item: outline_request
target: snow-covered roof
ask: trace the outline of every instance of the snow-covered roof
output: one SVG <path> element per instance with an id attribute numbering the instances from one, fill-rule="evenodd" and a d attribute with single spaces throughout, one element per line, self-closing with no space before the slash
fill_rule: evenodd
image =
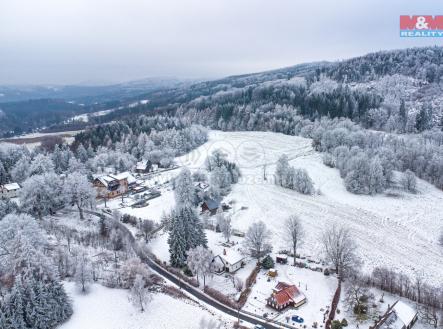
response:
<path id="1" fill-rule="evenodd" d="M 95 178 L 96 179 L 100 181 L 104 186 L 108 187 L 108 184 L 111 182 L 116 180 L 116 178 L 115 178 L 110 175 L 103 175 Z"/>
<path id="2" fill-rule="evenodd" d="M 384 329 L 403 329 L 409 326 L 413 322 L 417 315 L 417 312 L 407 304 L 401 301 L 397 301 L 392 307 L 392 308 L 377 327 Z"/>
<path id="3" fill-rule="evenodd" d="M 393 310 L 397 315 L 400 319 L 406 326 L 410 324 L 414 319 L 417 314 L 417 312 L 411 307 L 405 303 L 401 301 L 399 301 L 394 305 Z"/>
<path id="4" fill-rule="evenodd" d="M 147 166 L 148 168 L 149 161 L 147 160 L 143 160 L 139 162 L 137 162 L 136 167 L 137 170 L 146 170 Z"/>
<path id="5" fill-rule="evenodd" d="M 223 253 L 218 256 L 222 259 L 222 261 L 230 265 L 234 265 L 240 262 L 244 259 L 243 255 L 238 252 L 238 251 L 231 249 L 225 249 Z"/>
<path id="6" fill-rule="evenodd" d="M 205 190 L 209 188 L 209 184 L 208 184 L 204 182 L 196 182 L 195 181 L 194 186 L 202 190 Z"/>
<path id="7" fill-rule="evenodd" d="M 129 185 L 130 184 L 136 183 L 136 179 L 131 173 L 127 172 L 123 172 L 118 174 L 113 175 L 109 175 L 109 176 L 115 178 L 113 179 L 122 180 L 127 179 Z"/>
<path id="8" fill-rule="evenodd" d="M 3 185 L 3 189 L 8 190 L 6 191 L 11 191 L 20 189 L 20 187 L 18 183 L 8 183 L 10 184 L 5 184 Z"/>

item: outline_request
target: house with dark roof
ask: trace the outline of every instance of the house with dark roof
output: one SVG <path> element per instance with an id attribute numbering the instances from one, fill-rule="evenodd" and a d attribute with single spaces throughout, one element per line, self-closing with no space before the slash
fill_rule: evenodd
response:
<path id="1" fill-rule="evenodd" d="M 290 306 L 296 308 L 302 305 L 306 302 L 306 296 L 294 285 L 289 284 L 284 282 L 278 282 L 271 295 L 267 300 L 267 305 L 279 311 L 280 311 Z"/>
<path id="2" fill-rule="evenodd" d="M 221 200 L 219 199 L 208 199 L 204 201 L 203 202 L 201 206 L 201 211 L 202 213 L 207 212 L 209 212 L 210 215 L 213 215 L 217 213 L 217 211 L 221 206 Z"/>

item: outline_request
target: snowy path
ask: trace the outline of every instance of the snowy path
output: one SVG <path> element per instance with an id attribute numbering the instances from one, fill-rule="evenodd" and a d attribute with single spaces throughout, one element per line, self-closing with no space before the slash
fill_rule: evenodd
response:
<path id="1" fill-rule="evenodd" d="M 396 198 L 385 195 L 367 196 L 354 195 L 346 191 L 337 170 L 322 165 L 321 155 L 312 149 L 310 140 L 298 137 L 262 132 L 222 132 L 216 131 L 211 133 L 209 142 L 178 160 L 183 164 L 195 168 L 203 167 L 207 155 L 214 149 L 221 148 L 241 167 L 242 175 L 241 181 L 235 185 L 227 200 L 235 200 L 233 226 L 245 231 L 253 221 L 262 220 L 274 231 L 275 248 L 283 247 L 279 233 L 286 217 L 293 213 L 299 215 L 303 222 L 307 235 L 301 252 L 307 255 L 318 256 L 321 249 L 321 232 L 333 223 L 341 223 L 350 228 L 359 245 L 359 252 L 364 262 L 365 269 L 370 270 L 376 266 L 386 266 L 404 272 L 412 277 L 419 273 L 432 283 L 441 283 L 443 275 L 443 254 L 437 243 L 437 236 L 443 225 L 443 193 L 424 181 L 419 180 L 418 187 L 420 192 L 416 195 L 401 193 Z M 292 165 L 305 168 L 315 183 L 315 187 L 321 190 L 321 195 L 307 196 L 273 185 L 271 180 L 278 157 L 283 153 L 287 154 Z M 266 163 L 267 181 L 263 181 L 263 167 Z M 239 209 L 247 206 L 246 210 Z"/>

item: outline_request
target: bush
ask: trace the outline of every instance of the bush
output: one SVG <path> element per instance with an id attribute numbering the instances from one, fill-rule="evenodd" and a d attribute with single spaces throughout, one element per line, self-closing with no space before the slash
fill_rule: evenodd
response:
<path id="1" fill-rule="evenodd" d="M 329 269 L 326 268 L 323 273 L 324 273 L 325 276 L 329 276 L 330 274 L 330 273 Z"/>
<path id="2" fill-rule="evenodd" d="M 348 323 L 346 319 L 344 317 L 341 322 L 342 327 L 344 327 L 348 326 Z"/>
<path id="3" fill-rule="evenodd" d="M 270 255 L 267 255 L 262 261 L 262 267 L 265 269 L 270 269 L 274 267 L 275 265 L 274 261 Z"/>
<path id="4" fill-rule="evenodd" d="M 193 274 L 191 270 L 190 270 L 188 266 L 186 266 L 183 270 L 183 272 L 186 276 L 191 277 L 193 276 Z"/>
<path id="5" fill-rule="evenodd" d="M 331 329 L 342 329 L 342 327 L 343 327 L 341 322 L 338 320 L 333 320 L 331 325 Z"/>
<path id="6" fill-rule="evenodd" d="M 131 224 L 129 225 L 136 226 L 138 222 L 138 221 L 137 217 L 129 215 L 130 214 L 124 214 L 121 219 L 122 222 L 126 224 Z"/>
<path id="7" fill-rule="evenodd" d="M 206 286 L 204 289 L 204 292 L 208 295 L 220 302 L 234 309 L 237 309 L 238 305 L 238 304 L 234 302 L 234 301 L 224 294 L 217 290 Z"/>

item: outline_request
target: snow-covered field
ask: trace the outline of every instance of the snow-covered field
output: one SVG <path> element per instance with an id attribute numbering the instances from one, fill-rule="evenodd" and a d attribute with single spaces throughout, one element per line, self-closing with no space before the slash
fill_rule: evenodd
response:
<path id="1" fill-rule="evenodd" d="M 179 165 L 186 165 L 193 169 L 204 167 L 204 161 L 213 150 L 222 149 L 240 166 L 242 173 L 241 181 L 233 186 L 233 190 L 224 201 L 234 200 L 233 227 L 245 231 L 253 221 L 263 220 L 274 233 L 274 245 L 276 249 L 284 247 L 280 234 L 284 220 L 291 214 L 297 214 L 301 219 L 306 231 L 305 243 L 301 246 L 302 254 L 321 257 L 321 232 L 334 223 L 343 224 L 351 230 L 359 246 L 359 253 L 364 262 L 364 268 L 370 270 L 377 266 L 388 266 L 393 269 L 404 272 L 412 277 L 421 272 L 430 283 L 441 283 L 443 256 L 437 243 L 438 233 L 443 226 L 443 192 L 422 180 L 418 180 L 418 194 L 411 194 L 400 192 L 394 196 L 385 195 L 369 196 L 356 195 L 347 192 L 337 170 L 323 165 L 321 155 L 313 150 L 309 139 L 268 132 L 228 132 L 212 131 L 208 142 L 190 153 L 177 159 Z M 306 169 L 320 191 L 320 195 L 308 196 L 274 185 L 272 179 L 277 159 L 283 153 L 287 154 L 292 165 Z M 263 180 L 264 165 L 266 170 L 267 181 Z"/>
<path id="2" fill-rule="evenodd" d="M 97 284 L 93 285 L 90 292 L 86 295 L 78 293 L 75 284 L 71 282 L 65 282 L 65 287 L 67 292 L 73 300 L 74 313 L 69 321 L 59 327 L 59 329 L 78 329 L 82 328 L 95 329 L 154 329 L 195 329 L 199 328 L 200 319 L 204 318 L 221 319 L 218 315 L 213 314 L 193 301 L 173 298 L 167 295 L 159 293 L 153 294 L 153 299 L 147 306 L 147 310 L 142 313 L 129 302 L 127 290 L 107 288 Z"/>

